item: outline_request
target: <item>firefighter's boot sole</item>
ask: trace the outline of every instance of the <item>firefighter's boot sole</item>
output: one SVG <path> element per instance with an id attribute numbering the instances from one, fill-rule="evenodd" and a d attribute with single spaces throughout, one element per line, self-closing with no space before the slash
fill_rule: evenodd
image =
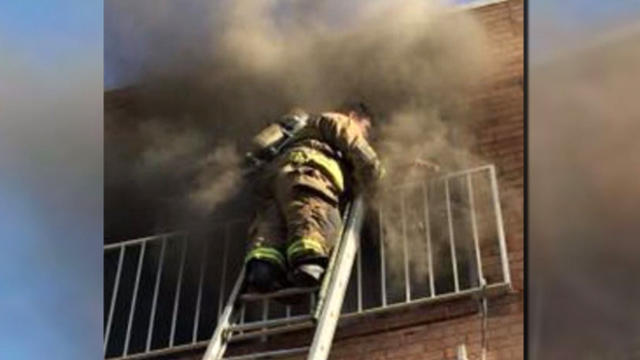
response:
<path id="1" fill-rule="evenodd" d="M 316 264 L 303 264 L 296 267 L 290 274 L 290 282 L 294 284 L 294 286 L 306 288 L 307 287 L 315 287 L 320 286 L 325 270 L 323 266 Z"/>

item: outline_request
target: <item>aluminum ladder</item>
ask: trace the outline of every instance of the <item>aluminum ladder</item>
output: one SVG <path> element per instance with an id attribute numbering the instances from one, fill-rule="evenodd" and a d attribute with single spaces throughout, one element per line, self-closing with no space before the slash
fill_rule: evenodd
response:
<path id="1" fill-rule="evenodd" d="M 241 272 L 234 286 L 204 355 L 203 360 L 234 360 L 267 359 L 304 354 L 307 353 L 307 360 L 327 360 L 340 315 L 343 302 L 359 243 L 359 239 L 364 213 L 363 199 L 360 195 L 346 207 L 344 214 L 344 225 L 329 261 L 328 267 L 320 288 L 299 289 L 289 289 L 249 299 L 240 294 L 244 281 L 244 268 Z M 238 324 L 239 306 L 241 302 L 316 292 L 318 292 L 315 306 L 311 308 L 311 314 L 278 319 Z M 224 357 L 229 342 L 291 332 L 315 326 L 315 331 L 310 346 L 268 351 L 231 357 Z"/>

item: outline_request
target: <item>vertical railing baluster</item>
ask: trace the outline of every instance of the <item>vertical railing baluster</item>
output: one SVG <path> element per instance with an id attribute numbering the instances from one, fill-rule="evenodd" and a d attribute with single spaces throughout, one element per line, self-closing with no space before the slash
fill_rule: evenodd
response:
<path id="1" fill-rule="evenodd" d="M 230 235 L 230 223 L 225 226 L 224 236 L 224 240 L 222 262 L 221 277 L 218 304 L 218 318 L 222 312 L 222 307 L 224 300 L 224 295 L 226 283 L 227 266 L 228 262 L 227 263 L 229 241 Z"/>
<path id="2" fill-rule="evenodd" d="M 242 324 L 246 323 L 245 322 L 245 321 L 246 303 L 243 302 L 240 309 L 239 323 Z M 240 330 L 242 331 L 239 331 L 240 334 L 244 333 L 244 331 Z"/>
<path id="3" fill-rule="evenodd" d="M 185 242 L 182 251 L 181 258 L 179 267 L 178 280 L 176 286 L 176 290 L 175 295 L 173 312 L 171 325 L 170 340 L 169 347 L 173 347 L 174 342 L 175 338 L 175 331 L 180 300 L 181 285 L 182 285 L 184 267 L 188 245 L 188 236 L 186 236 L 181 240 Z"/>
<path id="4" fill-rule="evenodd" d="M 475 210 L 475 206 L 473 184 L 471 178 L 471 173 L 467 173 L 466 177 L 467 181 L 468 192 L 470 213 L 471 222 L 473 235 L 476 258 L 478 279 L 478 284 L 480 287 L 483 279 L 484 279 L 482 265 L 481 251 L 479 243 L 479 239 L 477 225 Z"/>
<path id="5" fill-rule="evenodd" d="M 196 307 L 194 319 L 194 323 L 192 335 L 192 343 L 195 343 L 197 340 L 197 334 L 199 325 L 201 306 L 203 286 L 204 276 L 206 268 L 207 260 L 207 255 L 209 247 L 209 242 L 207 241 L 204 246 L 202 257 L 200 265 L 199 274 L 198 291 L 196 303 Z"/>
<path id="6" fill-rule="evenodd" d="M 490 178 L 492 190 L 492 194 L 496 218 L 496 222 L 499 240 L 500 252 L 504 282 L 511 285 L 511 279 L 509 270 L 509 266 L 507 254 L 506 243 L 502 213 L 500 203 L 495 165 L 491 165 L 490 170 Z"/>
<path id="7" fill-rule="evenodd" d="M 452 264 L 454 280 L 454 284 L 455 292 L 459 292 L 459 282 L 457 265 L 457 261 L 454 236 L 453 223 L 451 208 L 450 194 L 449 185 L 449 179 L 445 176 L 445 192 L 446 198 L 447 216 L 449 232 L 450 246 L 452 260 Z"/>
<path id="8" fill-rule="evenodd" d="M 401 221 L 402 227 L 403 247 L 403 251 L 405 288 L 405 301 L 410 303 L 411 299 L 411 288 L 410 281 L 409 262 L 408 247 L 407 224 L 406 203 L 405 196 L 404 192 L 401 192 Z"/>
<path id="9" fill-rule="evenodd" d="M 380 252 L 381 274 L 381 298 L 383 307 L 387 305 L 387 300 L 386 277 L 386 265 L 385 254 L 384 233 L 383 215 L 382 206 L 380 203 L 380 209 L 378 210 L 379 224 L 379 240 Z"/>
<path id="10" fill-rule="evenodd" d="M 430 289 L 430 295 L 431 297 L 435 296 L 435 288 L 433 268 L 432 243 L 431 245 L 430 217 L 429 211 L 428 188 L 427 183 L 423 182 L 422 186 L 424 205 L 424 212 L 425 232 L 427 245 L 428 259 L 427 257 L 429 287 Z"/>
<path id="11" fill-rule="evenodd" d="M 123 355 L 128 355 L 132 324 L 134 318 L 136 307 L 137 296 L 139 287 L 141 272 L 144 260 L 146 249 L 147 242 L 146 241 L 142 243 L 137 266 L 136 275 L 133 294 L 130 308 L 125 340 Z"/>
<path id="12" fill-rule="evenodd" d="M 110 307 L 105 334 L 105 338 L 103 346 L 104 347 L 103 351 L 106 356 L 106 353 L 110 335 L 113 318 L 114 310 L 119 289 L 119 284 L 121 276 L 124 254 L 126 250 L 126 246 L 122 246 L 120 249 L 116 274 L 112 295 L 110 303 Z"/>
<path id="13" fill-rule="evenodd" d="M 262 321 L 267 321 L 269 316 L 269 299 L 265 299 L 261 302 L 263 303 L 262 316 Z M 261 337 L 261 342 L 266 342 L 268 336 L 264 335 L 262 336 Z M 266 328 L 261 329 L 264 330 L 266 330 Z"/>
<path id="14" fill-rule="evenodd" d="M 361 253 L 362 251 L 362 247 L 360 246 L 358 247 L 357 258 L 357 294 L 358 308 L 358 312 L 362 312 L 363 308 L 363 304 L 362 283 L 362 257 Z M 358 238 L 359 243 L 360 242 L 360 238 Z"/>
<path id="15" fill-rule="evenodd" d="M 166 247 L 167 238 L 166 236 L 162 238 L 162 242 L 157 273 L 156 272 L 156 276 L 154 288 L 154 292 L 151 311 L 148 328 L 147 334 L 146 345 L 146 352 L 150 351 L 151 341 L 152 343 L 155 315 L 156 309 L 160 282 L 163 270 L 164 258 Z"/>

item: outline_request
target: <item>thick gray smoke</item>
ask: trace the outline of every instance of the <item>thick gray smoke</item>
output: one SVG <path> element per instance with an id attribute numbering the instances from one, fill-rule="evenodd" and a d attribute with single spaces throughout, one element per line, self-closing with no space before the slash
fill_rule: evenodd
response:
<path id="1" fill-rule="evenodd" d="M 467 14 L 430 1 L 384 1 L 356 3 L 357 12 L 340 2 L 241 0 L 218 5 L 212 17 L 210 36 L 206 43 L 194 41 L 192 54 L 199 60 L 188 58 L 179 64 L 197 64 L 186 70 L 184 66 L 166 65 L 145 77 L 136 93 L 138 98 L 136 111 L 125 114 L 115 111 L 107 114 L 107 147 L 117 146 L 120 150 L 119 159 L 113 159 L 113 169 L 121 165 L 120 159 L 134 159 L 135 182 L 149 184 L 161 179 L 173 179 L 183 187 L 175 196 L 188 208 L 207 213 L 218 209 L 238 193 L 240 158 L 246 143 L 266 122 L 298 105 L 312 112 L 326 111 L 347 100 L 358 99 L 368 104 L 380 120 L 374 141 L 389 173 L 383 188 L 394 186 L 425 174 L 409 166 L 414 159 L 426 159 L 438 163 L 445 170 L 462 168 L 479 161 L 469 153 L 470 139 L 463 129 L 474 117 L 467 104 L 467 97 L 479 83 L 482 75 L 491 71 L 485 38 L 480 26 Z M 146 186 L 149 191 L 162 192 L 168 185 Z M 390 242 L 390 257 L 396 257 L 396 242 Z M 112 181 L 122 181 L 117 171 L 112 170 Z M 391 234 L 398 231 L 390 224 L 384 225 Z"/>
<path id="2" fill-rule="evenodd" d="M 640 313 L 637 305 L 640 299 L 637 275 L 639 271 L 638 209 L 640 165 L 638 161 L 640 146 L 638 142 L 640 105 L 637 100 L 637 80 L 640 75 L 640 31 L 636 28 L 619 27 L 617 36 L 584 36 L 574 43 L 574 50 L 561 52 L 556 58 L 531 67 L 532 126 L 530 206 L 530 271 L 532 275 L 531 331 L 532 359 L 598 358 L 632 358 L 638 354 L 640 334 Z M 584 49 L 575 51 L 575 43 Z"/>

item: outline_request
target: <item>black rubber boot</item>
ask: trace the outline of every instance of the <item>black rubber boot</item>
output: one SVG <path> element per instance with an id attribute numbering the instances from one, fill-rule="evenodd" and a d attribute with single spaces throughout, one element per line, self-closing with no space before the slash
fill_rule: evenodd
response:
<path id="1" fill-rule="evenodd" d="M 267 293 L 277 291 L 284 287 L 284 279 L 285 275 L 282 269 L 275 265 L 269 262 L 261 260 L 254 260 L 247 262 L 247 272 L 246 276 L 247 292 L 252 292 Z"/>

